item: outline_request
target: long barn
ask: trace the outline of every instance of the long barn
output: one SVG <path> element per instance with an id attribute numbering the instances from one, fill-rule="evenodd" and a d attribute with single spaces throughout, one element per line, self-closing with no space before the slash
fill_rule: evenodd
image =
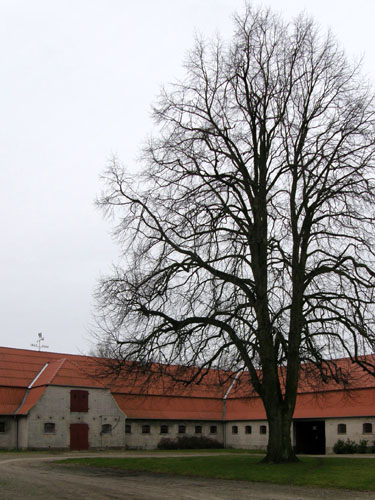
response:
<path id="1" fill-rule="evenodd" d="M 102 360 L 87 356 L 35 351 L 2 347 L 0 353 L 0 449 L 91 449 L 109 448 L 154 449 L 162 438 L 174 438 L 185 435 L 211 437 L 228 447 L 255 449 L 266 449 L 268 426 L 261 399 L 253 394 L 245 373 L 233 378 L 220 376 L 220 372 L 211 370 L 201 382 L 189 386 L 161 378 L 146 386 L 139 380 L 126 375 L 115 378 L 98 376 Z M 307 377 L 300 385 L 292 428 L 293 443 L 298 453 L 331 453 L 337 439 L 366 440 L 371 443 L 375 438 L 375 378 L 363 372 L 345 359 L 338 362 L 345 366 L 350 366 L 353 374 L 351 386 L 345 390 L 334 383 L 316 387 Z"/>

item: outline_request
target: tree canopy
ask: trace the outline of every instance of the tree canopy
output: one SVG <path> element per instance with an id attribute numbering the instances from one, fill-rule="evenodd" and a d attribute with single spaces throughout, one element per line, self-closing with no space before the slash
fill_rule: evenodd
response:
<path id="1" fill-rule="evenodd" d="M 302 15 L 289 24 L 269 10 L 246 8 L 244 13 L 235 17 L 235 32 L 230 42 L 197 40 L 187 60 L 184 79 L 164 87 L 154 107 L 155 132 L 144 151 L 142 172 L 132 177 L 116 160 L 105 173 L 106 189 L 99 202 L 115 221 L 115 233 L 123 249 L 123 259 L 112 275 L 103 279 L 97 291 L 101 329 L 113 338 L 123 359 L 198 367 L 195 377 L 212 367 L 249 372 L 253 387 L 263 400 L 270 428 L 267 460 L 275 462 L 295 459 L 289 435 L 301 365 L 314 366 L 323 381 L 332 378 L 345 381 L 348 375 L 335 369 L 334 358 L 347 355 L 372 374 L 375 369 L 363 354 L 375 351 L 374 309 L 375 263 L 374 223 L 375 219 L 374 161 L 375 157 L 374 100 L 371 88 L 362 78 L 358 66 L 349 62 L 332 34 L 322 34 L 312 20 Z"/>

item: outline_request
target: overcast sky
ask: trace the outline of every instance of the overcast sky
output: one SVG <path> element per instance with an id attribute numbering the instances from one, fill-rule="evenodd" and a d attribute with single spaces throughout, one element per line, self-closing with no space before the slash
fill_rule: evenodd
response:
<path id="1" fill-rule="evenodd" d="M 37 333 L 42 332 L 50 351 L 84 353 L 89 350 L 93 308 L 92 292 L 99 277 L 107 272 L 116 260 L 118 251 L 110 236 L 110 226 L 94 206 L 95 197 L 101 192 L 100 175 L 114 153 L 130 169 L 137 169 L 136 158 L 143 140 L 152 130 L 150 107 L 161 85 L 182 75 L 181 67 L 186 53 L 193 44 L 195 33 L 211 36 L 218 32 L 229 38 L 232 29 L 232 13 L 243 9 L 244 1 L 238 0 L 0 0 L 0 199 L 1 227 L 0 266 L 0 346 L 28 348 L 37 340 Z M 303 10 L 314 17 L 324 29 L 331 28 L 350 56 L 364 56 L 363 73 L 375 82 L 374 18 L 375 4 L 374 0 L 307 0 L 269 0 L 265 5 L 277 9 L 287 18 L 292 18 Z"/>

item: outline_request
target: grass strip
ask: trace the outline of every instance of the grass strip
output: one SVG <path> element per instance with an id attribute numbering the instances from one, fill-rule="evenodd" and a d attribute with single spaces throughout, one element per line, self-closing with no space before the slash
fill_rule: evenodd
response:
<path id="1" fill-rule="evenodd" d="M 295 486 L 305 486 L 325 488 L 342 488 L 354 490 L 375 491 L 375 459 L 302 457 L 300 463 L 292 464 L 269 465 L 259 463 L 259 457 L 240 455 L 231 455 L 225 456 L 213 455 L 204 457 L 120 458 L 79 458 L 62 460 L 57 463 L 104 468 L 122 469 L 132 471 L 137 471 L 183 475 L 222 479 L 254 481 Z"/>

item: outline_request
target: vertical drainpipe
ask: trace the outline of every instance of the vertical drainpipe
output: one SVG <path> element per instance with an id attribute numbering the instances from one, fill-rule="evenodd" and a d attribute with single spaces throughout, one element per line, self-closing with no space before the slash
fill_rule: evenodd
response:
<path id="1" fill-rule="evenodd" d="M 223 440 L 224 448 L 226 448 L 226 421 L 225 423 L 226 415 L 226 403 L 228 396 L 232 389 L 237 379 L 240 374 L 238 371 L 234 379 L 225 394 L 223 398 L 223 412 L 222 416 L 223 426 Z"/>
<path id="2" fill-rule="evenodd" d="M 124 419 L 124 450 L 126 450 L 127 441 L 126 428 L 127 416 L 128 415 L 124 414 L 125 418 Z"/>
<path id="3" fill-rule="evenodd" d="M 19 428 L 18 415 L 14 415 L 14 417 L 16 428 L 16 432 L 15 430 L 16 436 L 16 451 L 20 450 L 19 449 Z"/>
<path id="4" fill-rule="evenodd" d="M 226 408 L 226 398 L 224 395 L 223 404 L 223 415 L 222 420 L 223 418 L 223 445 L 225 449 L 226 447 L 226 426 L 225 422 Z"/>
<path id="5" fill-rule="evenodd" d="M 103 449 L 103 436 L 102 432 L 103 420 L 103 415 L 100 415 L 100 448 Z"/>

